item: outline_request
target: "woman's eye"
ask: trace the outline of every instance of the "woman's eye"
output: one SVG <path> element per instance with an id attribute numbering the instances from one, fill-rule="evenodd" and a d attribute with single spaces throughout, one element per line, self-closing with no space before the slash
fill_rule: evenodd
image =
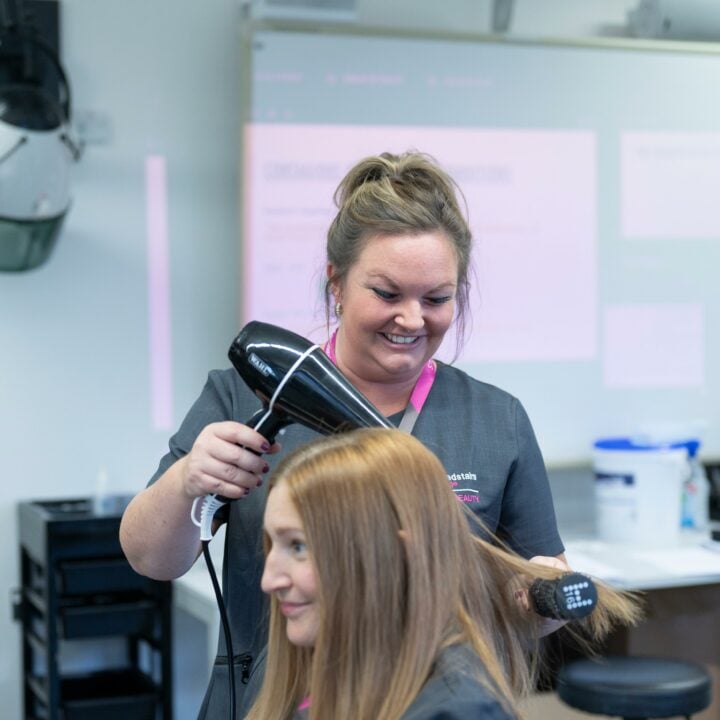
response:
<path id="1" fill-rule="evenodd" d="M 392 300 L 397 297 L 397 293 L 388 292 L 379 288 L 372 288 L 372 291 L 380 298 L 384 300 Z"/>
<path id="2" fill-rule="evenodd" d="M 291 547 L 292 551 L 296 554 L 303 554 L 306 550 L 306 545 L 303 541 L 295 540 L 291 542 Z"/>
<path id="3" fill-rule="evenodd" d="M 448 295 L 449 296 L 431 297 L 427 298 L 428 302 L 433 305 L 441 305 L 446 303 L 450 301 L 453 297 Z"/>

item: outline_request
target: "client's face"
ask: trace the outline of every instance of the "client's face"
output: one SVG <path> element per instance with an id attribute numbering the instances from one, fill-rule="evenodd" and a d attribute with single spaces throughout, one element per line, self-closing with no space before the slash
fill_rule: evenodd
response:
<path id="1" fill-rule="evenodd" d="M 303 525 L 289 496 L 286 485 L 282 482 L 270 491 L 264 518 L 264 526 L 271 543 L 270 551 L 267 556 L 261 585 L 264 592 L 276 596 L 280 610 L 287 620 L 287 635 L 290 642 L 299 646 L 310 647 L 314 645 L 319 625 L 319 612 L 316 594 L 316 578 L 314 566 L 306 545 Z"/>

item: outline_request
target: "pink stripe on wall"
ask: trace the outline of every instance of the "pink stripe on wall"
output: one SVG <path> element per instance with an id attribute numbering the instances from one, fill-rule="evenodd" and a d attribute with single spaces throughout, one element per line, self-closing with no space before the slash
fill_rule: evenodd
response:
<path id="1" fill-rule="evenodd" d="M 173 423 L 171 329 L 169 254 L 167 211 L 166 159 L 162 156 L 147 156 L 145 164 L 146 214 L 146 232 L 148 267 L 148 294 L 149 350 L 152 422 L 155 429 L 162 430 L 172 429 Z"/>

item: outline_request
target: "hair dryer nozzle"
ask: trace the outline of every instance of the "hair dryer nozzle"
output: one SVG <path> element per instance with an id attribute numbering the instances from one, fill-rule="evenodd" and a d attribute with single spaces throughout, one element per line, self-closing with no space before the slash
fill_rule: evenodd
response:
<path id="1" fill-rule="evenodd" d="M 252 321 L 241 330 L 229 349 L 229 357 L 233 365 L 250 389 L 254 392 L 273 415 L 286 419 L 286 423 L 297 422 L 325 435 L 362 427 L 393 427 L 391 423 L 343 376 L 321 349 L 299 335 L 274 325 Z"/>

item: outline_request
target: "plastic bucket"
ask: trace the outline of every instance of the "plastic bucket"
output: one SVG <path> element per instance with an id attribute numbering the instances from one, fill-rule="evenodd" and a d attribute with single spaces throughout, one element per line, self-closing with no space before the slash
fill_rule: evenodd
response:
<path id="1" fill-rule="evenodd" d="M 629 543 L 648 547 L 674 545 L 680 540 L 683 483 L 688 473 L 687 447 L 682 444 L 656 444 L 635 442 L 629 438 L 609 438 L 595 441 L 593 451 L 597 528 L 599 539 L 613 543 Z"/>

